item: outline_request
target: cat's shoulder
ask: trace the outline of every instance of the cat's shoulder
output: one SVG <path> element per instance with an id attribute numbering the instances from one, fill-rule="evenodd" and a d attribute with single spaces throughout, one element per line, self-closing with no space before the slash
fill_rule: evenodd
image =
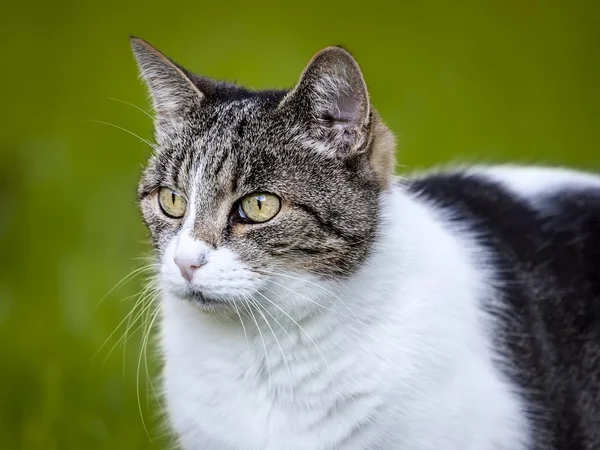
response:
<path id="1" fill-rule="evenodd" d="M 488 207 L 496 209 L 505 206 L 525 212 L 553 212 L 558 204 L 565 208 L 571 203 L 574 208 L 581 207 L 581 200 L 586 199 L 597 200 L 586 205 L 600 214 L 600 180 L 600 174 L 560 167 L 515 165 L 491 165 L 453 166 L 415 173 L 404 178 L 403 183 L 407 189 L 417 195 L 426 197 L 438 204 L 447 206 L 458 203 L 475 204 L 484 210 Z"/>
<path id="2" fill-rule="evenodd" d="M 543 167 L 509 166 L 474 166 L 432 171 L 405 178 L 402 183 L 408 192 L 435 212 L 449 230 L 470 230 L 477 241 L 491 245 L 496 253 L 508 251 L 521 262 L 527 261 L 527 267 L 540 267 L 546 272 L 554 270 L 556 277 L 565 279 L 572 275 L 574 281 L 577 273 L 584 273 L 590 267 L 598 267 L 600 260 L 598 245 L 600 241 L 600 176 L 568 169 Z M 593 279 L 596 286 L 600 286 L 600 279 L 594 274 Z"/>
<path id="3" fill-rule="evenodd" d="M 502 166 L 485 166 L 455 167 L 416 174 L 403 180 L 406 191 L 435 211 L 448 228 L 471 229 L 479 236 L 487 236 L 507 248 L 517 249 L 523 260 L 537 258 L 540 247 L 556 254 L 563 253 L 565 249 L 595 249 L 600 239 L 600 176 L 574 170 L 560 168 L 506 165 Z M 594 251 L 583 259 L 582 252 L 577 257 L 579 262 L 600 264 L 600 254 Z"/>

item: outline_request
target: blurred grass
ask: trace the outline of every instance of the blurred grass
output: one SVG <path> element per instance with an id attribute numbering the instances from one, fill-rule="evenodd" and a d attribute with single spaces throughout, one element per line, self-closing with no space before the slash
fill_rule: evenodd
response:
<path id="1" fill-rule="evenodd" d="M 567 164 L 591 170 L 600 169 L 600 58 L 600 3 L 596 1 L 439 1 L 363 3 L 279 2 L 124 2 L 38 1 L 4 4 L 0 44 L 2 54 L 0 117 L 0 435 L 0 449 L 123 449 L 166 448 L 157 408 L 142 369 L 138 391 L 137 378 L 140 332 L 131 339 L 125 354 L 118 348 L 102 363 L 124 329 L 116 333 L 95 359 L 94 355 L 131 308 L 133 299 L 123 300 L 141 290 L 139 278 L 115 290 L 98 308 L 97 303 L 120 279 L 142 263 L 135 258 L 148 252 L 135 203 L 135 188 L 141 165 L 148 153 L 148 146 L 126 133 L 90 120 L 106 121 L 151 138 L 151 120 L 141 112 L 109 96 L 149 108 L 127 42 L 129 33 L 142 36 L 191 70 L 260 88 L 292 86 L 311 55 L 323 46 L 341 43 L 351 49 L 362 64 L 376 106 L 399 137 L 399 161 L 410 169 L 450 161 L 519 161 Z M 140 408 L 148 426 L 151 443 L 140 418 Z"/>

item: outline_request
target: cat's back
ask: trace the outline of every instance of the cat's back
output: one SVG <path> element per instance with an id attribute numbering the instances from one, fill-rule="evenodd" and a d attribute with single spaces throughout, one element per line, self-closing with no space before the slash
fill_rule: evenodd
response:
<path id="1" fill-rule="evenodd" d="M 484 248 L 489 260 L 482 262 L 482 271 L 492 262 L 491 272 L 494 280 L 494 298 L 482 300 L 483 305 L 494 317 L 497 350 L 506 373 L 513 381 L 525 399 L 535 434 L 536 449 L 600 449 L 600 177 L 570 170 L 503 166 L 474 168 L 424 174 L 408 181 L 408 190 L 438 210 L 450 228 L 466 232 Z"/>

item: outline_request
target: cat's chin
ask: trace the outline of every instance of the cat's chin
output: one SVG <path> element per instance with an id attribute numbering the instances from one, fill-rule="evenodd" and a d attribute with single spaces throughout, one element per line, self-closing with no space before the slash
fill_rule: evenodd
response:
<path id="1" fill-rule="evenodd" d="M 231 303 L 223 299 L 208 296 L 200 292 L 195 292 L 184 295 L 182 299 L 189 302 L 203 311 L 210 312 L 220 311 L 231 308 Z"/>

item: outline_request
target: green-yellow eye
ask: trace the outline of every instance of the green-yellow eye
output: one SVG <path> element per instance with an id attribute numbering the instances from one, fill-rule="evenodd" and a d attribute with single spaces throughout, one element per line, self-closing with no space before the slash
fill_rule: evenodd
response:
<path id="1" fill-rule="evenodd" d="M 241 199 L 239 209 L 239 213 L 242 218 L 255 223 L 265 222 L 277 215 L 281 207 L 281 201 L 277 196 L 267 193 L 254 193 L 246 196 Z"/>
<path id="2" fill-rule="evenodd" d="M 184 215 L 186 210 L 187 204 L 186 200 L 180 195 L 174 191 L 166 187 L 161 187 L 158 196 L 159 205 L 164 214 L 170 217 L 175 218 L 180 218 Z"/>

